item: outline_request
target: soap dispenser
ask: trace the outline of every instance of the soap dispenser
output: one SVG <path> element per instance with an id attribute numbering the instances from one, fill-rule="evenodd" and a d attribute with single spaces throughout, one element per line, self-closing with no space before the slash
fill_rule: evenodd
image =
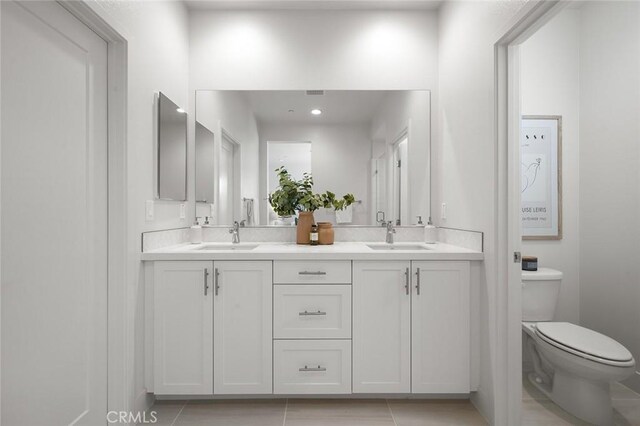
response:
<path id="1" fill-rule="evenodd" d="M 198 217 L 196 217 L 195 221 L 193 226 L 191 226 L 189 231 L 190 241 L 193 244 L 197 244 L 202 243 L 202 237 L 203 233 L 202 230 L 202 226 L 199 224 Z"/>
<path id="2" fill-rule="evenodd" d="M 425 225 L 424 229 L 424 233 L 425 243 L 428 244 L 435 244 L 437 241 L 437 227 L 433 225 L 431 218 L 432 217 L 429 217 L 427 225 Z"/>

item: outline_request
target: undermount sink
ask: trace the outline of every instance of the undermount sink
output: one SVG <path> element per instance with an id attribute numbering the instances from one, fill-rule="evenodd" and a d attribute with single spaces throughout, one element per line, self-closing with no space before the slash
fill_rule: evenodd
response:
<path id="1" fill-rule="evenodd" d="M 385 250 L 406 251 L 425 250 L 429 250 L 431 249 L 423 245 L 415 244 L 372 244 L 366 246 L 370 248 L 370 249 L 375 250 Z"/>
<path id="2" fill-rule="evenodd" d="M 194 250 L 209 251 L 214 251 L 212 250 L 219 251 L 229 250 L 240 251 L 249 251 L 254 249 L 259 245 L 249 245 L 227 244 L 217 244 L 215 245 L 204 245 L 197 248 Z"/>

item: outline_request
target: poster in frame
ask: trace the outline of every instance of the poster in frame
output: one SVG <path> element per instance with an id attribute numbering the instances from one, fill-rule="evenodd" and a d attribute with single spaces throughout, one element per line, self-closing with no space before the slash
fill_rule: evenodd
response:
<path id="1" fill-rule="evenodd" d="M 521 202 L 522 234 L 523 240 L 562 240 L 562 117 L 555 115 L 527 115 L 522 117 L 520 139 L 521 177 Z"/>

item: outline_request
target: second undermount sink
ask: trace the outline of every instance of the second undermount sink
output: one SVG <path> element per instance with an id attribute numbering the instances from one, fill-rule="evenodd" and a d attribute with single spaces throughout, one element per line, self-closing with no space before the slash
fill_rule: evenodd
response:
<path id="1" fill-rule="evenodd" d="M 255 249 L 258 245 L 252 244 L 254 245 L 246 244 L 211 244 L 207 245 L 204 245 L 197 248 L 194 250 L 207 251 L 223 251 L 227 250 L 242 251 L 249 251 Z"/>
<path id="2" fill-rule="evenodd" d="M 373 250 L 385 250 L 406 251 L 429 250 L 431 249 L 423 245 L 417 244 L 369 244 L 366 246 Z"/>

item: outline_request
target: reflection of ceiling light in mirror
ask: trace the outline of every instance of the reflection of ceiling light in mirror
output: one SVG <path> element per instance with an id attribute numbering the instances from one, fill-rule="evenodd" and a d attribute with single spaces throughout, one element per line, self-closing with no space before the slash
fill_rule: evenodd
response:
<path id="1" fill-rule="evenodd" d="M 179 113 L 185 113 L 186 111 L 181 108 L 178 108 L 175 110 Z"/>
<path id="2" fill-rule="evenodd" d="M 312 115 L 320 115 L 322 114 L 322 110 L 318 109 L 312 109 L 311 112 Z"/>

